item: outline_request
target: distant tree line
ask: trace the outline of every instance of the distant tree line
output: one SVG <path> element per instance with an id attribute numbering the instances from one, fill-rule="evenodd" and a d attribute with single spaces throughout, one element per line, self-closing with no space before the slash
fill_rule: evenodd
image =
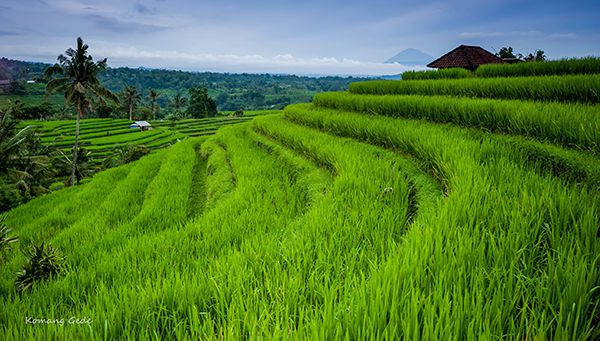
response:
<path id="1" fill-rule="evenodd" d="M 543 50 L 537 50 L 534 52 L 526 55 L 519 53 L 515 54 L 512 47 L 508 46 L 509 47 L 502 47 L 496 55 L 501 58 L 506 59 L 517 59 L 525 61 L 545 61 L 546 57 Z"/>
<path id="2" fill-rule="evenodd" d="M 290 75 L 256 74 L 238 74 L 203 72 L 190 72 L 167 70 L 137 68 L 108 68 L 97 75 L 101 84 L 113 92 L 122 94 L 126 88 L 135 89 L 141 96 L 137 108 L 142 111 L 138 116 L 143 117 L 166 117 L 175 113 L 171 110 L 175 107 L 178 114 L 182 113 L 181 109 L 171 105 L 176 95 L 189 95 L 189 89 L 200 87 L 205 88 L 209 97 L 215 102 L 218 110 L 239 110 L 280 109 L 292 103 L 309 102 L 315 93 L 329 91 L 342 91 L 347 89 L 349 84 L 356 81 L 366 80 L 366 78 L 329 76 L 325 77 L 313 77 Z M 43 94 L 43 85 L 46 81 L 43 77 L 43 72 L 50 64 L 22 62 L 0 59 L 0 72 L 4 72 L 13 82 L 5 88 L 8 94 L 17 96 Z M 122 108 L 103 108 L 89 113 L 90 117 L 109 117 L 117 115 L 124 118 Z M 151 100 L 150 90 L 161 95 Z M 26 84 L 25 80 L 35 80 L 37 84 Z"/>
<path id="3" fill-rule="evenodd" d="M 203 72 L 202 73 L 152 69 L 110 68 L 99 76 L 103 83 L 110 89 L 114 91 L 120 91 L 127 86 L 132 86 L 144 92 L 154 89 L 158 89 L 166 93 L 185 93 L 190 89 L 199 85 L 205 87 L 208 91 L 209 96 L 215 100 L 218 110 L 232 110 L 243 109 L 247 110 L 270 109 L 280 109 L 289 104 L 310 101 L 315 93 L 329 91 L 341 91 L 346 90 L 349 84 L 355 81 L 366 80 L 365 78 L 341 77 L 312 77 L 289 75 L 255 74 L 238 74 Z M 168 98 L 163 98 L 159 103 L 165 106 L 168 102 Z"/>

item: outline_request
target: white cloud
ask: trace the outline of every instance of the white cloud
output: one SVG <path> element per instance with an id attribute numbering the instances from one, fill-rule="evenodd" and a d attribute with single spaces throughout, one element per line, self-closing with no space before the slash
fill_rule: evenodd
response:
<path id="1" fill-rule="evenodd" d="M 502 32 L 504 31 L 486 32 L 464 32 L 459 34 L 459 38 L 466 39 L 473 39 L 496 38 L 526 38 L 549 39 L 554 39 L 571 40 L 579 38 L 577 34 L 573 33 L 548 33 L 535 30 L 528 31 L 510 31 Z"/>
<path id="2" fill-rule="evenodd" d="M 424 67 L 410 67 L 398 64 L 390 64 L 366 62 L 345 58 L 324 57 L 304 58 L 297 57 L 289 53 L 276 55 L 271 57 L 263 56 L 258 54 L 248 55 L 200 53 L 188 53 L 171 50 L 145 50 L 132 47 L 96 46 L 92 52 L 100 56 L 108 58 L 110 65 L 121 66 L 131 66 L 164 67 L 168 65 L 172 68 L 192 69 L 214 71 L 247 72 L 292 73 L 366 75 L 376 75 L 397 74 L 407 70 L 418 69 L 424 69 Z"/>
<path id="3" fill-rule="evenodd" d="M 549 39 L 559 39 L 570 40 L 579 39 L 579 37 L 577 34 L 571 33 L 558 33 L 554 34 L 551 34 L 546 37 Z"/>
<path id="4" fill-rule="evenodd" d="M 531 30 L 529 31 L 514 31 L 504 32 L 500 31 L 496 32 L 463 32 L 459 34 L 459 38 L 466 39 L 494 38 L 509 37 L 528 37 L 541 36 L 543 33 L 539 31 Z"/>

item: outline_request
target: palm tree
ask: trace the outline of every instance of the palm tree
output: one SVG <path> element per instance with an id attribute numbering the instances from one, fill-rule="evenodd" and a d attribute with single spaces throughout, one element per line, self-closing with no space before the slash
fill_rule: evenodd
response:
<path id="1" fill-rule="evenodd" d="M 52 171 L 49 157 L 51 146 L 42 147 L 39 139 L 36 135 L 34 126 L 21 127 L 18 121 L 12 118 L 11 107 L 4 113 L 0 108 L 0 212 L 5 211 L 36 196 L 47 193 Z"/>
<path id="2" fill-rule="evenodd" d="M 156 115 L 157 103 L 156 104 L 157 99 L 162 95 L 160 93 L 153 89 L 150 89 L 149 92 L 148 96 L 150 100 L 151 104 L 152 117 L 155 117 Z"/>
<path id="3" fill-rule="evenodd" d="M 177 92 L 175 96 L 171 99 L 171 105 L 176 111 L 180 111 L 183 106 L 185 106 L 186 102 L 187 102 L 187 98 L 181 95 L 180 92 Z"/>
<path id="4" fill-rule="evenodd" d="M 64 92 L 65 100 L 65 104 L 74 105 L 77 113 L 75 137 L 75 141 L 72 152 L 73 154 L 73 160 L 71 180 L 71 185 L 75 186 L 76 169 L 77 161 L 80 120 L 92 106 L 98 101 L 106 105 L 105 99 L 109 99 L 116 104 L 120 103 L 118 97 L 101 85 L 97 75 L 108 67 L 106 58 L 94 63 L 92 56 L 88 55 L 88 45 L 84 44 L 82 39 L 78 36 L 76 51 L 70 48 L 65 51 L 65 55 L 62 54 L 57 57 L 58 62 L 46 70 L 45 76 L 50 79 L 54 74 L 60 77 L 51 79 L 47 84 L 46 89 L 46 99 L 51 93 L 58 92 Z"/>
<path id="5" fill-rule="evenodd" d="M 132 121 L 133 119 L 133 109 L 136 108 L 141 101 L 142 97 L 140 92 L 134 87 L 130 86 L 126 86 L 123 90 L 122 95 L 124 104 L 128 110 L 129 116 L 129 120 Z"/>

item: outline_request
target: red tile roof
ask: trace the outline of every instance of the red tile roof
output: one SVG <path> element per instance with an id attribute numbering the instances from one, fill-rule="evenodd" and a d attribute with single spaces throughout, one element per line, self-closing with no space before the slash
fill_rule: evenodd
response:
<path id="1" fill-rule="evenodd" d="M 474 46 L 460 45 L 460 46 L 449 52 L 427 65 L 429 68 L 450 68 L 457 67 L 471 70 L 475 70 L 479 65 L 493 63 L 503 63 L 503 60 L 482 48 L 478 46 Z"/>

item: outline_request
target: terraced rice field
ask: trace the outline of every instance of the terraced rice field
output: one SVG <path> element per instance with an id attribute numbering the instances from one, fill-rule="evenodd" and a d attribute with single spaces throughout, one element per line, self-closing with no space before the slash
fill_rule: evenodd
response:
<path id="1" fill-rule="evenodd" d="M 213 135 L 221 127 L 247 122 L 256 116 L 281 112 L 273 109 L 273 111 L 248 111 L 244 117 L 230 117 L 226 116 L 200 119 L 193 119 L 179 120 L 174 122 L 158 120 L 150 122 L 153 127 L 151 131 L 142 131 L 130 128 L 131 121 L 123 119 L 85 119 L 81 121 L 80 134 L 80 146 L 91 152 L 94 162 L 100 162 L 107 156 L 112 154 L 115 147 L 133 144 L 142 144 L 153 150 L 168 147 L 186 138 Z M 24 121 L 23 125 L 34 125 L 38 127 L 42 142 L 53 145 L 65 151 L 70 151 L 74 143 L 75 121 Z"/>
<path id="2" fill-rule="evenodd" d="M 598 107 L 593 104 L 553 103 L 563 99 L 550 96 L 543 102 L 483 98 L 431 96 L 418 91 L 389 92 L 404 85 L 373 82 L 354 85 L 349 93 L 320 94 L 312 104 L 291 105 L 281 114 L 258 117 L 247 123 L 222 127 L 215 136 L 192 138 L 127 165 L 102 172 L 87 184 L 41 197 L 8 213 L 7 223 L 22 240 L 47 241 L 64 252 L 69 272 L 37 285 L 32 292 L 15 293 L 14 274 L 25 260 L 19 252 L 10 252 L 1 270 L 0 291 L 2 298 L 0 333 L 3 339 L 269 339 L 560 340 L 597 340 L 600 336 L 600 161 L 598 157 Z M 28 318 L 65 319 L 64 325 L 24 323 Z M 469 80 L 444 80 L 444 87 L 453 88 Z M 69 317 L 88 318 L 89 324 L 68 324 Z"/>

